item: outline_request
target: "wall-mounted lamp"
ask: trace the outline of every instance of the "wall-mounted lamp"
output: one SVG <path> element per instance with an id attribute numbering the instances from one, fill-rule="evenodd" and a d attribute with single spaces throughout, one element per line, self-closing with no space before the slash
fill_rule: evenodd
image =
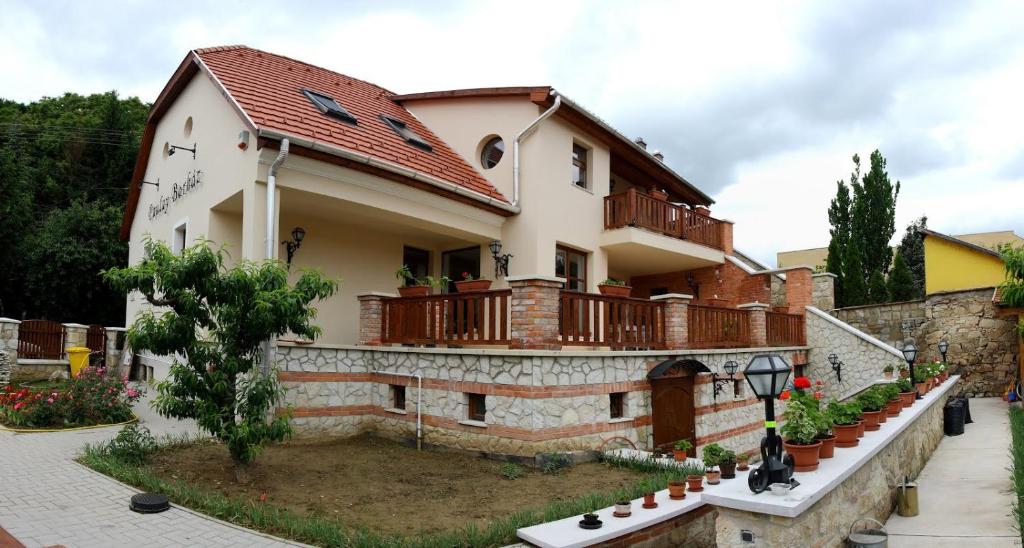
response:
<path id="1" fill-rule="evenodd" d="M 197 143 L 193 145 L 193 148 L 189 148 L 173 145 L 169 145 L 168 156 L 174 155 L 177 150 L 181 150 L 191 152 L 194 160 L 196 157 Z"/>
<path id="2" fill-rule="evenodd" d="M 160 185 L 159 181 L 159 177 L 157 181 L 157 182 L 141 181 L 139 183 L 139 187 L 140 189 L 146 184 L 152 185 L 156 187 L 158 191 Z"/>
<path id="3" fill-rule="evenodd" d="M 495 262 L 495 278 L 504 276 L 508 276 L 508 272 L 509 260 L 514 256 L 511 254 L 501 254 L 502 244 L 500 240 L 494 240 L 490 242 L 489 247 Z"/>
<path id="4" fill-rule="evenodd" d="M 942 356 L 942 362 L 945 363 L 946 361 L 946 356 L 949 346 L 949 341 L 943 340 L 938 343 L 938 348 Z"/>
<path id="5" fill-rule="evenodd" d="M 290 267 L 294 253 L 300 247 L 305 235 L 305 230 L 300 227 L 295 227 L 291 233 L 292 237 L 292 241 L 283 241 L 282 244 L 286 246 L 287 258 L 287 265 Z"/>
<path id="6" fill-rule="evenodd" d="M 828 360 L 831 365 L 832 369 L 837 376 L 837 382 L 841 383 L 841 371 L 843 364 L 835 353 L 831 353 L 828 357 Z"/>
<path id="7" fill-rule="evenodd" d="M 726 362 L 723 366 L 724 371 L 727 373 L 728 377 L 720 377 L 715 373 L 713 373 L 713 397 L 716 401 L 717 397 L 725 385 L 733 383 L 735 374 L 738 368 L 738 364 L 734 361 L 731 360 Z"/>

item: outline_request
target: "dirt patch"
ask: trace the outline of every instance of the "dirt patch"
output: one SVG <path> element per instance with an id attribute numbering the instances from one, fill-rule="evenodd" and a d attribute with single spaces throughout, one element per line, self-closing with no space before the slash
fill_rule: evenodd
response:
<path id="1" fill-rule="evenodd" d="M 460 528 L 472 522 L 483 528 L 493 520 L 527 508 L 540 508 L 550 501 L 571 499 L 593 491 L 610 491 L 633 484 L 644 476 L 636 472 L 595 463 L 576 464 L 559 475 L 546 474 L 525 466 L 522 478 L 507 480 L 499 473 L 500 462 L 453 451 L 434 449 L 420 451 L 373 436 L 317 443 L 295 442 L 267 448 L 252 469 L 252 485 L 237 485 L 227 449 L 216 443 L 207 443 L 164 450 L 154 457 L 150 466 L 157 475 L 169 479 L 179 479 L 206 487 L 233 498 L 258 501 L 265 493 L 267 502 L 301 513 L 332 517 L 347 525 L 364 527 L 378 533 L 400 535 L 443 532 Z"/>

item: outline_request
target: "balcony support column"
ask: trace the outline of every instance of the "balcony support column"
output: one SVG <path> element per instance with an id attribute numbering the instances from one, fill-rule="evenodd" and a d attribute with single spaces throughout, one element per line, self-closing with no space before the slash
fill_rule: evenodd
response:
<path id="1" fill-rule="evenodd" d="M 688 307 L 693 298 L 692 295 L 672 293 L 651 297 L 652 301 L 664 302 L 665 345 L 668 350 L 686 349 L 689 345 L 688 336 Z"/>
<path id="2" fill-rule="evenodd" d="M 356 296 L 359 302 L 359 337 L 358 344 L 370 346 L 381 346 L 383 342 L 383 299 L 397 296 L 392 294 L 373 292 Z"/>
<path id="3" fill-rule="evenodd" d="M 751 347 L 763 347 L 767 346 L 767 318 L 766 313 L 770 306 L 765 303 L 756 302 L 738 305 L 737 309 L 747 310 L 750 318 L 750 341 Z"/>
<path id="4" fill-rule="evenodd" d="M 505 277 L 512 290 L 511 302 L 510 349 L 561 350 L 559 318 L 560 302 L 560 292 L 566 281 L 564 278 L 535 275 Z"/>

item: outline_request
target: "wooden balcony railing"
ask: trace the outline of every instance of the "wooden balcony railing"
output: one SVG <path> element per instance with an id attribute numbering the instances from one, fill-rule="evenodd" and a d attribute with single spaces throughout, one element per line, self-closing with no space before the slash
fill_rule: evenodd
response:
<path id="1" fill-rule="evenodd" d="M 605 229 L 612 229 L 633 226 L 661 233 L 668 236 L 690 241 L 718 249 L 722 249 L 721 221 L 695 212 L 688 208 L 654 198 L 635 189 L 630 189 L 623 193 L 605 196 Z"/>
<path id="2" fill-rule="evenodd" d="M 561 294 L 560 319 L 560 332 L 563 346 L 606 346 L 617 349 L 662 349 L 665 343 L 664 303 L 641 299 L 594 294 L 563 290 Z"/>
<path id="3" fill-rule="evenodd" d="M 749 312 L 745 310 L 712 307 L 695 305 L 690 304 L 688 308 L 688 341 L 690 348 L 700 349 L 709 348 L 738 348 L 751 346 L 751 328 Z"/>
<path id="4" fill-rule="evenodd" d="M 382 342 L 386 344 L 455 345 L 473 344 L 478 345 L 509 345 L 509 331 L 511 289 L 473 292 L 384 299 L 382 303 Z"/>
<path id="5" fill-rule="evenodd" d="M 766 312 L 766 338 L 768 346 L 806 346 L 805 319 L 804 315 L 773 312 Z"/>

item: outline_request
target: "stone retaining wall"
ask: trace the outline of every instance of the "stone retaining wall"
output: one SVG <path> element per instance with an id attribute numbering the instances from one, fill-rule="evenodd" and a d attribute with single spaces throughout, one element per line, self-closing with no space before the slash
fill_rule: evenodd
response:
<path id="1" fill-rule="evenodd" d="M 809 309 L 806 318 L 807 343 L 812 348 L 805 374 L 815 380 L 825 381 L 825 393 L 830 398 L 843 399 L 864 389 L 883 377 L 883 367 L 887 364 L 898 365 L 904 361 L 900 351 L 840 321 L 817 309 Z M 839 381 L 828 359 L 829 353 L 835 353 L 843 363 L 841 370 L 842 382 Z"/>
<path id="2" fill-rule="evenodd" d="M 715 536 L 715 525 L 717 515 L 713 506 L 706 506 L 665 521 L 653 527 L 646 528 L 612 540 L 595 545 L 599 548 L 618 548 L 627 547 L 652 548 L 670 546 L 693 548 L 712 548 L 716 547 Z"/>

